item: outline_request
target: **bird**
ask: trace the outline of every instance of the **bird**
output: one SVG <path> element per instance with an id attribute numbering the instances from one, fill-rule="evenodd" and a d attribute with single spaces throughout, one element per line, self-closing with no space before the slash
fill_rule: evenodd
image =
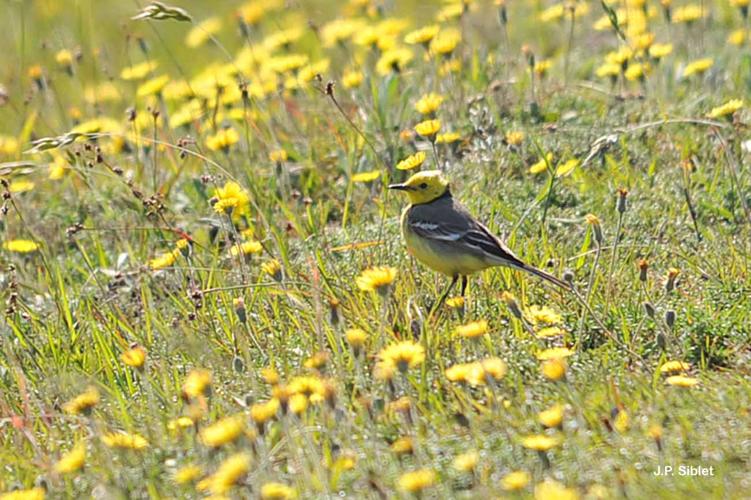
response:
<path id="1" fill-rule="evenodd" d="M 448 180 L 440 170 L 427 170 L 416 173 L 403 183 L 389 185 L 388 189 L 406 192 L 410 202 L 401 214 L 401 231 L 409 253 L 426 266 L 451 278 L 451 282 L 436 305 L 441 304 L 461 277 L 461 296 L 465 294 L 469 275 L 496 266 L 503 266 L 527 272 L 566 290 L 571 290 L 569 284 L 546 272 L 526 263 L 518 257 L 496 236 L 483 224 L 473 217 L 467 209 L 452 196 Z"/>

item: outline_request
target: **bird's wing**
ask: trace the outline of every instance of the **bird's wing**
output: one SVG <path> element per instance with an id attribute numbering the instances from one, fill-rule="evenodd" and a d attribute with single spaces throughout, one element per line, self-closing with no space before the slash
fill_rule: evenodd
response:
<path id="1" fill-rule="evenodd" d="M 420 237 L 431 240 L 444 242 L 452 245 L 459 251 L 469 252 L 483 257 L 489 261 L 525 269 L 525 265 L 522 261 L 483 225 L 477 221 L 462 206 L 450 199 L 436 206 L 424 205 L 415 206 L 410 212 L 407 221 L 411 230 Z"/>

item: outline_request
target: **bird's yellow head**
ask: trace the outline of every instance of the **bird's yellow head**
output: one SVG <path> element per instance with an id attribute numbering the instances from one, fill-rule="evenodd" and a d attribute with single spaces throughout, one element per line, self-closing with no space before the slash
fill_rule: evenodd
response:
<path id="1" fill-rule="evenodd" d="M 389 185 L 389 189 L 404 190 L 409 197 L 410 201 L 413 205 L 428 203 L 444 195 L 449 189 L 449 182 L 439 170 L 431 170 L 429 171 L 422 171 L 413 175 L 405 182 L 401 184 L 393 184 Z"/>

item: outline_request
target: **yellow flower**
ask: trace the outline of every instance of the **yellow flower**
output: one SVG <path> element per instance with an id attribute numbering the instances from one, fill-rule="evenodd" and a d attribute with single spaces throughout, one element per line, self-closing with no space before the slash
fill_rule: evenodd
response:
<path id="1" fill-rule="evenodd" d="M 417 124 L 414 129 L 420 135 L 424 137 L 434 137 L 441 128 L 441 124 L 440 120 L 434 119 L 424 121 Z"/>
<path id="2" fill-rule="evenodd" d="M 428 45 L 433 38 L 437 35 L 440 29 L 439 25 L 429 25 L 407 33 L 404 39 L 405 43 L 413 45 L 416 44 Z"/>
<path id="3" fill-rule="evenodd" d="M 400 437 L 391 444 L 390 447 L 391 451 L 398 455 L 411 454 L 414 450 L 412 438 L 408 437 Z"/>
<path id="4" fill-rule="evenodd" d="M 479 461 L 479 453 L 476 451 L 471 451 L 459 455 L 455 457 L 452 463 L 453 468 L 461 472 L 469 472 L 473 471 Z"/>
<path id="5" fill-rule="evenodd" d="M 257 424 L 261 426 L 276 416 L 280 407 L 279 399 L 273 398 L 265 402 L 252 405 L 250 413 L 253 420 Z"/>
<path id="6" fill-rule="evenodd" d="M 706 116 L 710 118 L 714 119 L 734 114 L 737 111 L 744 107 L 744 101 L 741 99 L 733 99 L 720 106 L 713 108 Z"/>
<path id="7" fill-rule="evenodd" d="M 435 142 L 438 144 L 448 144 L 459 141 L 461 138 L 461 134 L 454 132 L 448 132 L 441 134 L 437 134 Z"/>
<path id="8" fill-rule="evenodd" d="M 574 158 L 567 161 L 563 163 L 558 165 L 555 173 L 556 177 L 562 177 L 567 175 L 573 171 L 580 164 L 579 160 Z"/>
<path id="9" fill-rule="evenodd" d="M 35 185 L 33 182 L 26 180 L 14 180 L 9 183 L 8 190 L 12 193 L 21 193 L 30 191 L 34 189 Z"/>
<path id="10" fill-rule="evenodd" d="M 537 451 L 547 451 L 561 445 L 562 439 L 558 436 L 550 436 L 542 434 L 537 434 L 524 437 L 521 441 L 521 443 L 525 448 Z"/>
<path id="11" fill-rule="evenodd" d="M 625 78 L 629 81 L 643 80 L 650 70 L 649 65 L 642 63 L 633 63 L 635 64 L 630 64 L 624 74 Z"/>
<path id="12" fill-rule="evenodd" d="M 401 475 L 398 481 L 399 489 L 407 492 L 414 493 L 419 492 L 433 485 L 436 479 L 436 475 L 434 471 L 427 469 L 421 469 L 415 471 L 409 472 Z"/>
<path id="13" fill-rule="evenodd" d="M 58 64 L 64 67 L 71 67 L 73 60 L 73 55 L 68 49 L 64 49 L 57 52 L 55 56 L 55 59 Z"/>
<path id="14" fill-rule="evenodd" d="M 410 170 L 418 167 L 422 165 L 426 158 L 426 153 L 421 151 L 420 151 L 400 161 L 395 167 L 399 170 Z"/>
<path id="15" fill-rule="evenodd" d="M 173 265 L 176 261 L 179 254 L 179 250 L 176 250 L 164 253 L 153 259 L 149 260 L 148 266 L 153 270 L 159 270 L 167 268 Z"/>
<path id="16" fill-rule="evenodd" d="M 174 479 L 177 484 L 183 484 L 190 483 L 196 480 L 203 474 L 203 470 L 200 466 L 193 464 L 188 464 L 176 470 L 174 474 Z"/>
<path id="17" fill-rule="evenodd" d="M 330 47 L 343 42 L 349 39 L 354 35 L 365 27 L 365 22 L 361 19 L 357 19 L 339 18 L 329 22 L 321 28 L 320 33 L 324 47 Z"/>
<path id="18" fill-rule="evenodd" d="M 712 67 L 714 63 L 713 59 L 709 58 L 704 58 L 692 62 L 686 65 L 683 71 L 682 75 L 684 78 L 687 77 L 698 74 L 698 75 L 702 74 Z"/>
<path id="19" fill-rule="evenodd" d="M 628 412 L 623 409 L 618 409 L 617 413 L 614 419 L 613 427 L 617 432 L 621 433 L 625 433 L 629 429 L 630 425 L 630 418 Z"/>
<path id="20" fill-rule="evenodd" d="M 296 493 L 294 489 L 282 483 L 271 482 L 264 484 L 261 488 L 261 500 L 287 500 L 296 498 Z"/>
<path id="21" fill-rule="evenodd" d="M 445 302 L 446 306 L 452 309 L 462 309 L 465 305 L 465 301 L 464 297 L 459 296 L 453 297 L 448 298 Z"/>
<path id="22" fill-rule="evenodd" d="M 462 325 L 457 327 L 455 331 L 456 335 L 466 338 L 473 339 L 481 336 L 488 332 L 488 324 L 486 320 L 481 320 Z"/>
<path id="23" fill-rule="evenodd" d="M 435 112 L 440 106 L 444 99 L 444 97 L 436 93 L 429 93 L 424 95 L 416 102 L 414 106 L 415 110 L 422 114 L 430 114 Z"/>
<path id="24" fill-rule="evenodd" d="M 553 358 L 543 362 L 541 366 L 541 372 L 546 378 L 552 381 L 558 381 L 564 378 L 566 373 L 567 365 L 565 358 Z"/>
<path id="25" fill-rule="evenodd" d="M 429 48 L 431 54 L 436 55 L 440 55 L 446 57 L 451 54 L 462 39 L 460 30 L 451 28 L 440 32 L 431 40 Z"/>
<path id="26" fill-rule="evenodd" d="M 536 338 L 548 338 L 562 335 L 566 332 L 559 327 L 555 326 L 547 327 L 542 328 L 535 333 Z"/>
<path id="27" fill-rule="evenodd" d="M 246 476 L 250 469 L 250 456 L 246 453 L 237 453 L 225 459 L 214 473 L 199 484 L 205 489 L 209 490 L 216 495 L 221 495 L 227 492 L 242 479 Z"/>
<path id="28" fill-rule="evenodd" d="M 539 352 L 536 356 L 538 360 L 544 361 L 554 359 L 560 359 L 568 357 L 576 352 L 572 350 L 564 347 L 554 347 Z"/>
<path id="29" fill-rule="evenodd" d="M 86 444 L 83 442 L 78 442 L 73 448 L 63 455 L 61 457 L 54 465 L 54 470 L 59 473 L 63 474 L 76 472 L 84 466 L 86 455 Z"/>
<path id="30" fill-rule="evenodd" d="M 360 86 L 364 80 L 364 76 L 361 71 L 357 70 L 349 69 L 351 70 L 346 70 L 342 76 L 342 84 L 344 88 L 348 89 L 355 88 Z"/>
<path id="31" fill-rule="evenodd" d="M 345 332 L 345 338 L 347 342 L 353 349 L 357 354 L 361 350 L 365 343 L 368 337 L 366 332 L 360 329 L 350 329 Z"/>
<path id="32" fill-rule="evenodd" d="M 272 259 L 263 263 L 261 266 L 262 271 L 278 282 L 281 278 L 281 264 L 277 259 Z"/>
<path id="33" fill-rule="evenodd" d="M 239 134 L 233 127 L 219 129 L 216 134 L 207 137 L 206 142 L 207 147 L 211 150 L 214 151 L 222 150 L 226 152 L 233 145 L 239 141 Z"/>
<path id="34" fill-rule="evenodd" d="M 122 432 L 111 432 L 102 436 L 102 441 L 107 447 L 140 451 L 147 448 L 149 444 L 147 440 L 138 434 Z"/>
<path id="35" fill-rule="evenodd" d="M 541 324 L 554 325 L 562 322 L 562 316 L 554 311 L 551 307 L 544 306 L 533 305 L 525 309 L 524 314 L 525 318 L 531 323 L 535 325 Z"/>
<path id="36" fill-rule="evenodd" d="M 535 500 L 578 500 L 580 497 L 577 491 L 571 488 L 567 488 L 559 482 L 552 480 L 547 480 L 541 483 L 540 483 L 535 486 L 534 496 Z"/>
<path id="37" fill-rule="evenodd" d="M 241 255 L 247 255 L 259 253 L 261 252 L 263 247 L 260 242 L 253 240 L 247 241 L 241 243 L 237 243 L 231 247 L 230 251 L 230 255 L 234 257 Z"/>
<path id="38" fill-rule="evenodd" d="M 686 388 L 694 387 L 699 385 L 700 381 L 695 378 L 682 375 L 675 375 L 667 378 L 666 381 L 668 385 Z"/>
<path id="39" fill-rule="evenodd" d="M 544 77 L 552 66 L 554 62 L 550 59 L 546 59 L 535 63 L 534 68 L 533 66 L 534 73 L 540 77 Z"/>
<path id="40" fill-rule="evenodd" d="M 212 36 L 219 32 L 222 26 L 221 19 L 217 17 L 211 17 L 202 21 L 191 29 L 187 34 L 185 40 L 186 47 L 195 48 L 204 44 Z"/>
<path id="41" fill-rule="evenodd" d="M 464 0 L 451 3 L 440 9 L 436 15 L 436 20 L 440 22 L 446 22 L 459 17 L 464 13 L 465 4 Z"/>
<path id="42" fill-rule="evenodd" d="M 392 344 L 381 350 L 378 356 L 381 361 L 396 367 L 403 373 L 409 368 L 413 368 L 421 364 L 425 358 L 425 354 L 423 346 L 411 341 L 402 341 L 397 343 Z"/>
<path id="43" fill-rule="evenodd" d="M 529 173 L 536 174 L 544 172 L 548 170 L 548 165 L 551 164 L 552 166 L 553 157 L 552 153 L 547 153 L 544 158 L 540 158 L 537 162 L 530 166 Z"/>
<path id="44" fill-rule="evenodd" d="M 661 374 L 665 374 L 679 372 L 686 372 L 691 368 L 691 364 L 681 361 L 667 361 L 661 365 L 659 370 Z"/>
<path id="45" fill-rule="evenodd" d="M 506 133 L 505 138 L 506 143 L 511 146 L 519 146 L 523 142 L 524 138 L 524 133 L 520 131 L 510 131 Z"/>
<path id="46" fill-rule="evenodd" d="M 381 170 L 372 170 L 374 171 L 361 172 L 357 173 L 352 176 L 352 182 L 357 183 L 364 183 L 371 182 L 377 179 L 381 176 Z"/>
<path id="47" fill-rule="evenodd" d="M 531 480 L 531 475 L 525 471 L 514 471 L 505 475 L 501 480 L 501 487 L 507 491 L 517 491 L 525 488 Z"/>
<path id="48" fill-rule="evenodd" d="M 249 193 L 237 183 L 233 181 L 227 181 L 223 187 L 217 188 L 214 194 L 214 198 L 215 202 L 213 206 L 215 212 L 220 213 L 226 213 L 231 212 L 234 214 L 242 214 L 246 213 L 249 206 L 250 200 Z"/>
<path id="49" fill-rule="evenodd" d="M 672 21 L 675 23 L 691 23 L 702 18 L 704 14 L 701 6 L 695 4 L 691 4 L 675 8 L 672 15 Z"/>
<path id="50" fill-rule="evenodd" d="M 364 270 L 356 279 L 356 283 L 358 288 L 363 291 L 377 291 L 382 294 L 386 293 L 389 287 L 393 282 L 397 274 L 397 269 L 392 267 L 382 266 Z"/>
<path id="51" fill-rule="evenodd" d="M 3 248 L 8 251 L 18 253 L 28 253 L 33 252 L 39 249 L 39 244 L 30 240 L 16 239 L 3 242 Z"/>
<path id="52" fill-rule="evenodd" d="M 193 420 L 189 417 L 179 417 L 174 419 L 169 422 L 167 426 L 168 430 L 175 432 L 179 432 L 183 430 L 194 426 L 195 424 Z"/>
<path id="53" fill-rule="evenodd" d="M 139 80 L 145 77 L 155 69 L 158 65 L 157 61 L 152 60 L 148 60 L 125 68 L 121 71 L 120 76 L 123 80 Z"/>
<path id="54" fill-rule="evenodd" d="M 209 371 L 202 369 L 193 369 L 188 374 L 182 386 L 182 391 L 184 396 L 189 399 L 194 399 L 204 395 L 209 391 L 212 381 L 212 376 Z"/>
<path id="55" fill-rule="evenodd" d="M 135 368 L 140 368 L 144 365 L 146 357 L 146 353 L 145 349 L 141 346 L 135 346 L 121 354 L 121 361 L 128 366 Z"/>
<path id="56" fill-rule="evenodd" d="M 544 426 L 548 428 L 555 428 L 560 426 L 562 422 L 563 418 L 563 405 L 557 404 L 543 411 L 538 414 L 538 422 Z"/>
<path id="57" fill-rule="evenodd" d="M 143 83 L 138 87 L 137 92 L 137 97 L 145 97 L 159 94 L 169 81 L 170 77 L 167 75 L 161 75 L 151 79 Z"/>
<path id="58" fill-rule="evenodd" d="M 663 44 L 657 43 L 650 46 L 649 51 L 649 56 L 655 59 L 659 59 L 663 58 L 671 53 L 673 49 L 673 45 L 669 43 Z"/>
<path id="59" fill-rule="evenodd" d="M 746 39 L 746 34 L 745 29 L 741 28 L 731 32 L 728 36 L 727 42 L 733 45 L 741 46 L 745 43 Z"/>
<path id="60" fill-rule="evenodd" d="M 62 406 L 63 412 L 74 415 L 88 412 L 100 402 L 100 396 L 98 390 L 94 387 L 90 385 L 84 392 L 67 402 Z"/>
<path id="61" fill-rule="evenodd" d="M 0 500 L 44 500 L 46 494 L 44 488 L 40 487 L 36 487 L 28 489 L 20 490 L 16 490 L 4 493 L 0 493 Z"/>
<path id="62" fill-rule="evenodd" d="M 245 420 L 243 415 L 236 415 L 223 418 L 212 424 L 202 429 L 200 433 L 200 438 L 204 445 L 214 448 L 233 442 L 242 434 L 245 429 Z"/>
<path id="63" fill-rule="evenodd" d="M 376 69 L 379 74 L 383 76 L 390 74 L 393 71 L 398 73 L 414 58 L 413 54 L 411 50 L 407 48 L 401 48 L 397 47 L 388 50 L 383 53 L 376 64 Z"/>
<path id="64" fill-rule="evenodd" d="M 596 76 L 600 78 L 611 78 L 615 79 L 621 72 L 621 66 L 617 64 L 613 63 L 605 63 L 597 68 L 595 72 Z"/>

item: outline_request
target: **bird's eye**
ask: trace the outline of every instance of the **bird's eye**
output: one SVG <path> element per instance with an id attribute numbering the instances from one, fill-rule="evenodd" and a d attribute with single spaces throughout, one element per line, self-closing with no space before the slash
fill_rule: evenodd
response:
<path id="1" fill-rule="evenodd" d="M 427 183 L 423 182 L 424 183 L 421 183 L 419 187 L 422 189 L 426 189 L 427 187 Z"/>

